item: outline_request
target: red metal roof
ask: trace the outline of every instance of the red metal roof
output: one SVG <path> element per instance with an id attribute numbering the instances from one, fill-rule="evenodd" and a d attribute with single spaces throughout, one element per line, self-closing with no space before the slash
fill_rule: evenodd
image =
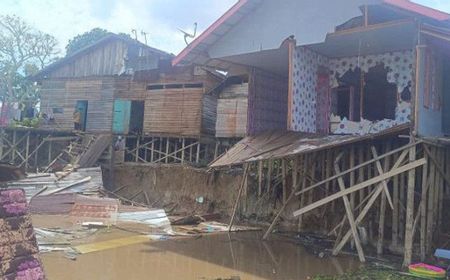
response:
<path id="1" fill-rule="evenodd" d="M 240 0 L 233 6 L 223 15 L 215 22 L 210 26 L 198 37 L 190 44 L 179 54 L 173 59 L 172 64 L 175 65 L 179 64 L 182 61 L 195 49 L 217 30 L 219 27 L 236 14 L 241 13 L 244 6 L 253 2 L 249 0 Z M 422 5 L 412 2 L 408 0 L 383 0 L 384 4 L 423 16 L 439 21 L 450 21 L 450 14 Z M 232 29 L 229 26 L 228 29 Z"/>
<path id="2" fill-rule="evenodd" d="M 403 9 L 407 11 L 411 12 L 440 21 L 445 21 L 450 20 L 450 14 L 444 12 L 439 10 L 435 9 L 406 0 L 383 0 L 384 3 L 399 8 Z"/>
<path id="3" fill-rule="evenodd" d="M 216 21 L 210 26 L 198 37 L 192 42 L 178 55 L 173 59 L 172 64 L 176 65 L 182 61 L 185 56 L 195 48 L 221 25 L 228 19 L 240 10 L 248 1 L 249 0 L 240 0 L 234 5 L 224 14 Z"/>

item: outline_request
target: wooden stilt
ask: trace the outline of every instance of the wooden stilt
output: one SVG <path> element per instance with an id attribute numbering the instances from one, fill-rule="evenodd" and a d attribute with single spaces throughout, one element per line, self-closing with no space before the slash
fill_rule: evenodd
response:
<path id="1" fill-rule="evenodd" d="M 198 164 L 200 160 L 200 153 L 201 145 L 199 141 L 197 145 L 196 156 L 196 163 Z"/>
<path id="2" fill-rule="evenodd" d="M 429 187 L 428 200 L 427 215 L 426 238 L 426 251 L 428 255 L 431 252 L 432 248 L 433 235 L 434 207 L 435 185 L 435 174 L 436 174 L 435 170 L 436 166 L 432 160 L 429 164 L 430 168 L 429 173 Z M 427 154 L 428 158 L 430 159 L 432 155 L 431 151 L 430 154 Z M 424 148 L 426 152 L 427 150 L 426 145 L 424 145 Z"/>
<path id="3" fill-rule="evenodd" d="M 165 158 L 165 163 L 167 164 L 169 160 L 169 157 L 168 157 L 170 149 L 170 143 L 169 138 L 166 138 L 166 139 L 165 156 L 164 154 Z"/>
<path id="4" fill-rule="evenodd" d="M 261 197 L 262 193 L 263 174 L 263 161 L 259 161 L 258 164 L 258 197 Z"/>
<path id="5" fill-rule="evenodd" d="M 347 196 L 343 196 L 344 205 L 346 210 L 347 217 L 350 225 L 353 237 L 357 250 L 359 259 L 361 262 L 365 262 L 365 258 L 363 250 L 360 241 L 358 232 L 357 227 L 354 220 L 353 211 L 349 200 Z M 338 184 L 340 188 L 341 191 L 345 191 L 345 185 L 343 180 L 341 176 L 338 179 Z M 336 174 L 340 173 L 339 165 L 338 162 L 340 157 L 339 155 L 335 162 L 334 166 Z"/>
<path id="6" fill-rule="evenodd" d="M 384 189 L 382 185 L 378 183 L 376 190 L 360 213 L 355 221 L 356 225 L 357 225 L 362 221 L 373 205 L 381 193 Z M 393 177 L 406 171 L 406 165 L 399 170 L 398 169 L 401 164 L 408 153 L 408 151 L 403 151 L 390 171 L 379 176 L 378 177 L 382 176 L 384 178 L 389 179 Z M 350 229 L 343 237 L 339 244 L 333 249 L 333 255 L 337 255 L 343 247 L 347 242 L 351 235 Z M 360 185 L 364 185 L 368 181 L 376 181 L 372 178 L 353 187 L 354 188 Z M 397 170 L 400 172 L 393 173 L 392 170 Z"/>
<path id="7" fill-rule="evenodd" d="M 406 223 L 405 227 L 404 254 L 403 267 L 407 267 L 411 264 L 412 258 L 413 236 L 414 209 L 414 202 L 415 180 L 415 169 L 411 169 L 408 173 L 407 199 L 406 210 Z M 414 162 L 416 159 L 416 146 L 410 148 L 409 157 L 409 162 Z"/>
<path id="8" fill-rule="evenodd" d="M 422 171 L 422 175 L 421 198 L 421 205 L 419 210 L 420 212 L 421 221 L 420 234 L 420 253 L 421 261 L 425 261 L 426 255 L 426 219 L 427 199 L 428 177 L 428 157 L 426 152 L 424 156 L 427 161 L 427 163 L 423 166 Z"/>
<path id="9" fill-rule="evenodd" d="M 399 176 L 395 176 L 393 179 L 393 203 L 394 207 L 392 215 L 392 230 L 391 239 L 392 243 L 391 243 L 393 248 L 397 248 L 398 244 L 399 230 Z M 395 156 L 394 159 L 397 160 L 399 156 Z"/>
<path id="10" fill-rule="evenodd" d="M 281 161 L 282 180 L 282 191 L 283 203 L 285 203 L 287 199 L 287 184 L 286 180 L 287 176 L 287 170 L 286 161 L 287 160 L 283 159 Z"/>
<path id="11" fill-rule="evenodd" d="M 27 132 L 26 140 L 25 155 L 25 170 L 28 170 L 29 165 L 28 162 L 29 155 L 30 143 L 30 132 Z"/>
<path id="12" fill-rule="evenodd" d="M 245 182 L 247 177 L 247 174 L 249 169 L 249 165 L 245 165 L 247 166 L 244 169 L 244 171 L 239 188 L 238 194 L 234 205 L 232 214 L 230 222 L 228 229 L 229 232 L 231 232 L 234 222 L 237 211 L 237 210 L 242 193 L 245 186 Z"/>
<path id="13" fill-rule="evenodd" d="M 386 192 L 389 193 L 389 191 L 386 182 L 382 182 L 383 186 L 385 190 L 381 195 L 381 197 L 379 221 L 378 237 L 377 244 L 377 252 L 378 256 L 383 254 L 384 239 L 385 224 L 386 204 L 387 195 Z M 390 163 L 389 161 L 390 157 L 386 157 L 384 160 L 384 167 L 382 170 L 380 162 L 376 163 L 379 174 L 380 174 L 380 168 L 382 172 L 386 172 L 389 168 Z M 384 154 L 390 150 L 390 144 L 386 142 Z M 372 152 L 374 157 L 377 157 L 376 149 L 372 146 Z M 392 206 L 392 202 L 391 200 L 391 204 Z"/>
<path id="14" fill-rule="evenodd" d="M 266 182 L 266 191 L 269 193 L 271 189 L 272 173 L 273 166 L 273 162 L 272 160 L 268 160 L 267 163 L 268 166 Z"/>

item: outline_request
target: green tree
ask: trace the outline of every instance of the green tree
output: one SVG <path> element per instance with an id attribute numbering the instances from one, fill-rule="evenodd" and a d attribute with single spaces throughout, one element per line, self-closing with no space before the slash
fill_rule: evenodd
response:
<path id="1" fill-rule="evenodd" d="M 25 99 L 29 100 L 35 98 L 32 103 L 36 104 L 38 96 L 38 90 L 35 84 L 26 78 L 34 74 L 39 70 L 56 60 L 58 52 L 57 47 L 57 40 L 52 36 L 35 29 L 18 16 L 0 15 L 0 99 L 4 105 L 10 102 L 21 102 Z M 4 112 L 2 105 L 2 117 Z"/>
<path id="2" fill-rule="evenodd" d="M 82 34 L 76 36 L 70 40 L 69 41 L 66 47 L 66 56 L 70 55 L 81 49 L 82 49 L 96 42 L 106 36 L 113 33 L 101 28 L 95 28 L 91 30 Z M 128 34 L 123 33 L 119 33 L 118 36 L 128 39 L 131 39 L 130 35 Z"/>
<path id="3" fill-rule="evenodd" d="M 95 28 L 91 30 L 82 34 L 75 36 L 73 39 L 69 40 L 69 41 L 66 47 L 66 56 L 70 55 L 75 52 L 81 49 L 94 43 L 104 37 L 108 35 L 109 33 L 107 30 L 99 28 Z"/>

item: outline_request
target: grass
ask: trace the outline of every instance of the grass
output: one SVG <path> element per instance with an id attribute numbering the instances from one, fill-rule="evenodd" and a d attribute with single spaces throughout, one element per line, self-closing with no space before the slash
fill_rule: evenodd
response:
<path id="1" fill-rule="evenodd" d="M 349 273 L 343 275 L 333 276 L 317 276 L 312 278 L 312 280 L 351 280 L 349 279 L 356 280 L 411 280 L 415 280 L 420 279 L 415 277 L 402 275 L 396 271 L 388 270 L 382 270 L 374 268 L 362 268 L 362 269 Z"/>

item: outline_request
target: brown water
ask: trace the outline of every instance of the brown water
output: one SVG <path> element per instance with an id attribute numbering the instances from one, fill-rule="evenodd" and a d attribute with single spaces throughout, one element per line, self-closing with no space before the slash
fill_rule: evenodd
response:
<path id="1" fill-rule="evenodd" d="M 302 246 L 281 240 L 266 242 L 260 241 L 260 233 L 247 233 L 223 234 L 206 236 L 196 239 L 180 239 L 145 243 L 81 255 L 74 261 L 67 259 L 59 253 L 43 254 L 42 259 L 49 280 L 60 279 L 150 279 L 163 280 L 194 279 L 210 280 L 223 279 L 242 280 L 281 279 L 285 280 L 294 279 L 306 279 L 310 276 L 339 274 L 345 271 L 357 269 L 359 264 L 355 258 L 329 258 L 321 259 L 307 253 Z"/>

